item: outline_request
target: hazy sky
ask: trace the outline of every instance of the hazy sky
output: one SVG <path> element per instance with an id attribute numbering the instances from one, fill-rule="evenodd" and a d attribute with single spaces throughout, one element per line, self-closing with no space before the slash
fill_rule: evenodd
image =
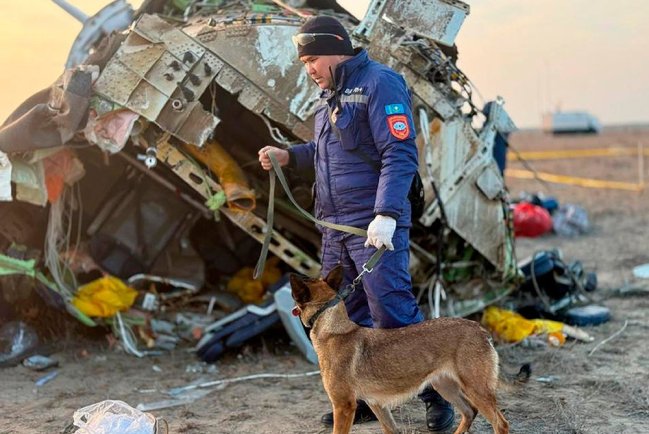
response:
<path id="1" fill-rule="evenodd" d="M 457 39 L 460 55 L 459 65 L 487 100 L 503 95 L 508 110 L 517 124 L 522 127 L 539 126 L 541 112 L 559 107 L 565 110 L 584 109 L 595 115 L 606 125 L 649 121 L 649 107 L 646 102 L 649 91 L 649 27 L 646 22 L 649 15 L 649 0 L 624 0 L 617 2 L 600 0 L 468 0 L 471 10 Z M 4 119 L 21 102 L 36 91 L 51 84 L 61 72 L 70 46 L 82 26 L 49 0 L 0 0 L 0 95 L 0 120 Z M 72 0 L 80 9 L 91 15 L 107 4 L 108 0 Z M 341 4 L 352 12 L 363 15 L 367 0 L 342 0 Z M 141 0 L 131 2 L 139 5 Z"/>

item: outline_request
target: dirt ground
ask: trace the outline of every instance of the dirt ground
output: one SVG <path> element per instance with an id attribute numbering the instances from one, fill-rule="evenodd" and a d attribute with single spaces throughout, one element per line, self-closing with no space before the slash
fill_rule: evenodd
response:
<path id="1" fill-rule="evenodd" d="M 536 239 L 518 239 L 517 254 L 520 259 L 540 249 L 560 248 L 566 260 L 581 260 L 588 269 L 598 272 L 599 288 L 593 295 L 612 310 L 612 321 L 588 330 L 596 339 L 590 344 L 568 341 L 563 348 L 532 348 L 519 345 L 498 347 L 505 364 L 515 365 L 525 361 L 532 362 L 533 375 L 529 383 L 514 390 L 501 392 L 500 405 L 509 421 L 512 433 L 649 433 L 649 296 L 640 289 L 649 290 L 649 280 L 634 280 L 631 270 L 634 266 L 649 262 L 649 192 L 642 193 L 549 184 L 547 189 L 537 181 L 508 178 L 507 183 L 514 198 L 522 191 L 550 193 L 562 203 L 577 203 L 588 210 L 592 231 L 586 235 L 570 239 L 552 235 Z M 236 354 L 229 354 L 211 368 L 198 365 L 193 353 L 179 350 L 166 356 L 140 359 L 109 349 L 105 341 L 74 338 L 60 343 L 61 350 L 53 355 L 60 361 L 59 376 L 39 389 L 33 382 L 42 375 L 20 366 L 0 370 L 0 433 L 60 433 L 72 422 L 73 412 L 81 407 L 107 399 L 120 399 L 134 406 L 170 398 L 164 391 L 199 380 L 210 381 L 263 373 L 292 374 L 306 373 L 318 369 L 305 360 L 279 328 L 274 333 L 255 340 Z M 171 433 L 320 433 L 329 432 L 319 422 L 320 415 L 330 408 L 319 375 L 293 378 L 260 379 L 235 383 L 212 389 L 210 393 L 190 404 L 151 412 L 167 420 Z M 512 146 L 519 151 L 621 146 L 634 147 L 641 140 L 649 150 L 649 129 L 613 129 L 596 136 L 553 137 L 534 132 L 521 132 L 512 137 Z M 637 181 L 637 159 L 632 157 L 601 157 L 530 162 L 540 172 L 631 182 Z M 423 404 L 415 399 L 393 410 L 395 417 L 406 433 L 426 433 Z M 353 434 L 381 433 L 377 422 L 354 426 Z M 472 430 L 477 433 L 490 433 L 489 424 L 479 415 Z M 597 347 L 605 339 L 622 329 L 625 323 L 627 327 L 616 337 Z M 641 288 L 621 294 L 618 288 Z M 523 168 L 519 163 L 510 163 L 510 167 Z"/>

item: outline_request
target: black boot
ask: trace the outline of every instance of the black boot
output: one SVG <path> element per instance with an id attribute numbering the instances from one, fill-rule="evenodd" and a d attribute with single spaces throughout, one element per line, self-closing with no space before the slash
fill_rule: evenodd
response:
<path id="1" fill-rule="evenodd" d="M 365 402 L 361 400 L 357 400 L 357 406 L 354 417 L 353 424 L 358 424 L 366 422 L 378 420 L 372 411 L 369 406 Z M 329 412 L 322 416 L 321 421 L 324 425 L 329 426 L 333 426 L 333 412 Z"/>
<path id="2" fill-rule="evenodd" d="M 446 430 L 452 426 L 454 421 L 454 411 L 450 403 L 445 400 L 436 392 L 431 390 L 432 393 L 428 393 L 427 400 L 425 401 L 426 407 L 426 421 L 428 430 L 434 432 L 441 432 Z"/>

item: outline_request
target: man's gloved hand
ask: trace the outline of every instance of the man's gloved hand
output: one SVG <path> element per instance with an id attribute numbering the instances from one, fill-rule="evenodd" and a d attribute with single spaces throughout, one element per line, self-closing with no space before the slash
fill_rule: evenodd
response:
<path id="1" fill-rule="evenodd" d="M 377 215 L 373 221 L 369 224 L 367 232 L 368 237 L 365 243 L 365 247 L 369 247 L 371 245 L 378 249 L 383 246 L 385 246 L 387 250 L 394 250 L 392 240 L 396 227 L 396 220 L 390 216 Z"/>

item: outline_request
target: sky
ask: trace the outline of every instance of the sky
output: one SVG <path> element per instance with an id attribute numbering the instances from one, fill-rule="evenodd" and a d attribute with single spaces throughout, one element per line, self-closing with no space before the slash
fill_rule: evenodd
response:
<path id="1" fill-rule="evenodd" d="M 649 123 L 649 26 L 645 23 L 649 13 L 649 0 L 625 0 L 618 2 L 602 0 L 468 0 L 471 10 L 456 40 L 460 54 L 458 64 L 487 101 L 501 95 L 505 99 L 508 112 L 520 128 L 540 127 L 542 112 L 556 110 L 585 110 L 593 114 L 605 125 Z M 22 101 L 37 91 L 50 85 L 61 73 L 71 45 L 82 25 L 50 0 L 0 0 L 0 114 L 1 123 Z M 70 0 L 80 9 L 91 16 L 106 4 L 108 0 Z M 362 16 L 368 2 L 364 0 L 340 0 L 341 4 L 354 14 Z M 134 7 L 139 6 L 142 0 L 133 0 Z"/>

